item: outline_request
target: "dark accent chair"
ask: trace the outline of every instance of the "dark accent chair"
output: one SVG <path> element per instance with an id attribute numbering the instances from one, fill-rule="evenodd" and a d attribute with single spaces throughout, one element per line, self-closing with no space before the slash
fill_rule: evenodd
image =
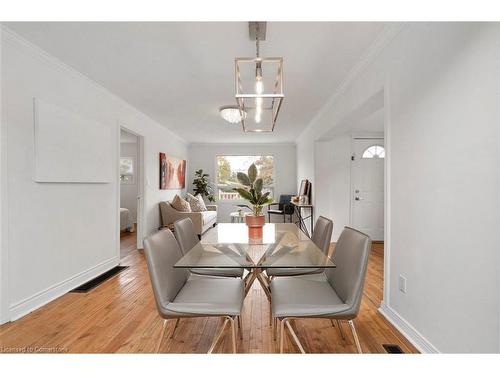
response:
<path id="1" fill-rule="evenodd" d="M 271 215 L 283 215 L 283 222 L 287 222 L 285 221 L 286 215 L 289 215 L 290 221 L 292 223 L 292 217 L 294 212 L 294 208 L 291 202 L 292 195 L 280 195 L 279 199 L 279 203 L 274 203 L 270 204 L 268 210 L 268 214 L 269 222 L 271 222 Z M 278 209 L 272 209 L 271 206 L 278 206 Z"/>

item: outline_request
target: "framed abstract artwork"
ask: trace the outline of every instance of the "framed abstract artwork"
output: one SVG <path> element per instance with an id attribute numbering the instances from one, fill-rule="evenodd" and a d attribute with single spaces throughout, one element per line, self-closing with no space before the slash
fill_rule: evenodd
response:
<path id="1" fill-rule="evenodd" d="M 185 189 L 186 160 L 178 159 L 165 154 L 166 153 L 159 153 L 159 187 L 161 190 L 172 189 Z"/>

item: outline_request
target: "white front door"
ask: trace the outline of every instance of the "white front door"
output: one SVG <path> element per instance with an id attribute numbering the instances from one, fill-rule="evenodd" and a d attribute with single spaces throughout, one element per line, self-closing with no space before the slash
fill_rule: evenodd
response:
<path id="1" fill-rule="evenodd" d="M 385 152 L 383 139 L 358 139 L 354 138 L 352 147 L 353 155 L 351 163 L 351 226 L 369 235 L 372 240 L 384 241 L 384 164 Z"/>

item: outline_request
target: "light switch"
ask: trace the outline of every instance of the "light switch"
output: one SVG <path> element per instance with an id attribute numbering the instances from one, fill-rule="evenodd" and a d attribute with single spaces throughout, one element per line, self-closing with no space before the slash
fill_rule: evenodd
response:
<path id="1" fill-rule="evenodd" d="M 404 276 L 400 275 L 399 276 L 399 289 L 402 293 L 406 293 L 407 291 L 407 280 Z"/>

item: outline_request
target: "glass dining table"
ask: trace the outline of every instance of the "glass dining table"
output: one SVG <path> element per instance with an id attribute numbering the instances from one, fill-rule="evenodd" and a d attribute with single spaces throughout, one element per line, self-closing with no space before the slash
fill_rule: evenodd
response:
<path id="1" fill-rule="evenodd" d="M 178 268 L 242 268 L 248 271 L 244 278 L 245 284 L 245 294 L 249 291 L 255 280 L 259 281 L 267 296 L 270 300 L 270 280 L 263 271 L 270 268 L 301 269 L 335 268 L 335 264 L 301 230 L 294 224 L 265 224 L 263 228 L 257 232 L 248 228 L 246 224 L 234 223 L 220 223 L 204 235 L 201 241 L 185 254 L 173 267 Z"/>

